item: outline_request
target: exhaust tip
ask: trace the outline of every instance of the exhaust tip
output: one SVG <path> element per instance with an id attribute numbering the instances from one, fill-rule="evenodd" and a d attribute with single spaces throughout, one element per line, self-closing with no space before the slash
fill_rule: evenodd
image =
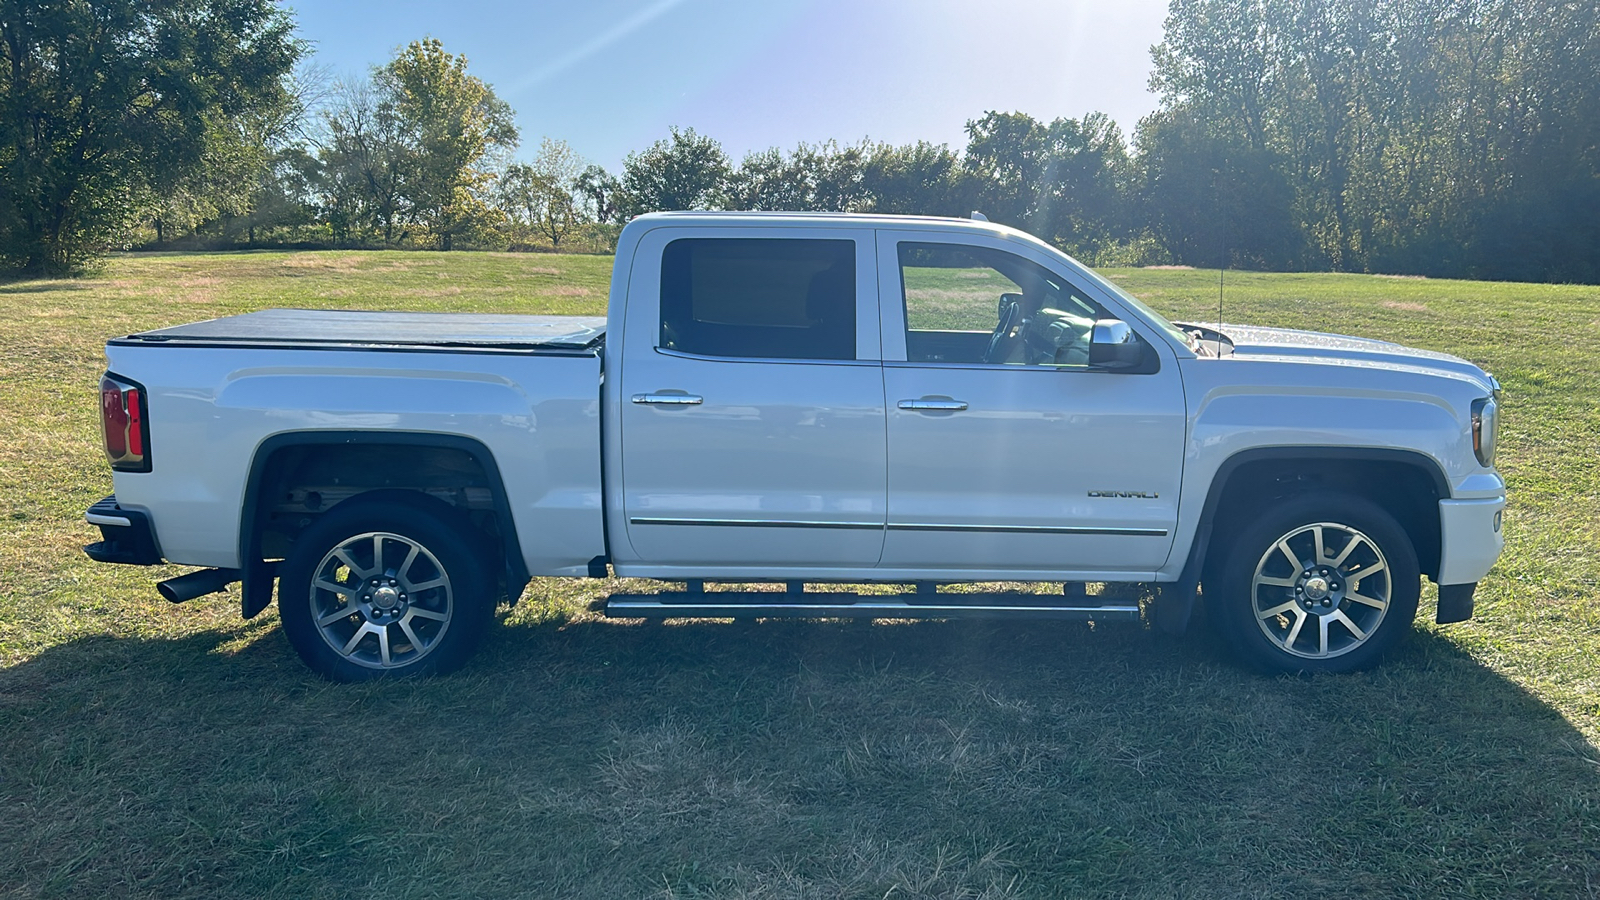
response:
<path id="1" fill-rule="evenodd" d="M 227 585 L 240 580 L 241 572 L 237 569 L 214 568 L 196 571 L 160 582 L 156 586 L 159 594 L 171 603 L 180 603 L 225 590 Z"/>

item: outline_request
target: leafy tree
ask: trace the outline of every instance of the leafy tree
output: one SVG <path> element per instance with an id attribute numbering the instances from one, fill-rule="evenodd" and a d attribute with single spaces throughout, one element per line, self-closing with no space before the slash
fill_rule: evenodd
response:
<path id="1" fill-rule="evenodd" d="M 361 241 L 376 238 L 391 246 L 412 236 L 414 228 L 424 230 L 444 250 L 452 249 L 455 239 L 495 219 L 485 199 L 491 185 L 497 156 L 515 147 L 518 137 L 510 107 L 496 97 L 488 85 L 466 72 L 467 59 L 445 52 L 440 41 L 430 38 L 407 45 L 385 66 L 374 69 L 366 82 L 339 84 L 323 117 L 325 127 L 319 154 L 323 167 L 323 189 L 329 222 L 337 239 Z"/>
<path id="2" fill-rule="evenodd" d="M 304 178 L 316 170 L 302 168 L 309 160 L 304 149 L 309 107 L 325 94 L 328 82 L 324 67 L 301 64 L 286 80 L 289 89 L 283 102 L 214 126 L 198 165 L 152 184 L 140 210 L 155 229 L 158 243 L 187 231 L 235 242 L 244 234 L 254 243 L 257 228 L 270 225 L 307 224 L 314 214 Z M 300 184 L 293 200 L 282 191 L 284 178 Z"/>
<path id="3" fill-rule="evenodd" d="M 273 153 L 270 146 L 272 118 L 256 116 L 215 123 L 208 133 L 203 152 L 197 161 L 185 170 L 165 173 L 148 184 L 140 209 L 156 229 L 158 242 L 178 235 L 174 232 L 197 231 L 210 225 L 224 231 L 234 221 L 249 217 L 260 181 L 267 176 Z"/>
<path id="4" fill-rule="evenodd" d="M 1092 113 L 1079 120 L 1060 118 L 1046 125 L 1023 113 L 990 113 L 966 125 L 969 138 L 963 164 L 977 207 L 990 219 L 1015 226 L 1089 256 L 1098 246 L 1121 236 L 1127 229 L 1128 182 L 1131 164 L 1120 130 L 1105 114 Z"/>
<path id="5" fill-rule="evenodd" d="M 506 218 L 513 232 L 513 244 L 523 241 L 530 236 L 543 212 L 543 185 L 531 165 L 524 163 L 513 163 L 500 173 L 495 183 L 496 206 Z"/>
<path id="6" fill-rule="evenodd" d="M 1057 119 L 1047 128 L 1048 162 L 1041 191 L 1045 234 L 1058 244 L 1093 259 L 1102 247 L 1126 237 L 1132 230 L 1132 162 L 1120 128 L 1105 113 L 1093 112 L 1078 120 L 1067 118 Z"/>
<path id="7" fill-rule="evenodd" d="M 791 161 L 777 147 L 763 151 L 749 153 L 736 171 L 731 172 L 722 190 L 721 204 L 727 209 L 761 211 L 806 210 L 811 194 L 810 173 Z"/>
<path id="8" fill-rule="evenodd" d="M 810 194 L 807 205 L 800 208 L 808 210 L 849 212 L 864 208 L 868 200 L 864 185 L 864 168 L 869 146 L 866 142 L 842 147 L 832 140 L 816 145 L 800 144 L 792 156 L 793 164 L 811 173 Z"/>
<path id="9" fill-rule="evenodd" d="M 574 191 L 589 217 L 603 225 L 621 223 L 622 213 L 619 205 L 622 199 L 622 189 L 620 181 L 601 166 L 590 164 L 574 180 Z"/>
<path id="10" fill-rule="evenodd" d="M 284 81 L 304 47 L 292 37 L 292 19 L 269 0 L 6 0 L 0 3 L 0 266 L 25 272 L 68 271 L 119 240 L 135 213 L 138 199 L 190 178 L 197 169 L 229 155 L 229 136 L 241 133 L 239 123 L 283 105 L 289 96 Z"/>
<path id="11" fill-rule="evenodd" d="M 322 189 L 327 216 L 336 241 L 362 241 L 379 234 L 385 244 L 393 244 L 406 237 L 405 224 L 412 219 L 413 205 L 407 191 L 413 172 L 419 167 L 417 143 L 394 102 L 381 94 L 371 83 L 342 83 L 335 87 L 335 101 L 325 113 L 326 136 L 320 152 Z"/>
<path id="12" fill-rule="evenodd" d="M 1172 0 L 1162 42 L 1151 49 L 1154 68 L 1149 87 L 1162 95 L 1164 106 L 1189 108 L 1199 120 L 1208 122 L 1216 133 L 1233 136 L 1257 151 L 1267 147 L 1269 114 L 1277 105 L 1282 76 L 1277 67 L 1282 30 L 1273 28 L 1286 4 L 1278 0 Z"/>
<path id="13" fill-rule="evenodd" d="M 319 213 L 317 187 L 321 180 L 321 164 L 304 146 L 292 145 L 274 152 L 257 179 L 245 225 L 249 243 L 256 244 L 259 233 L 281 229 L 298 230 L 313 225 Z"/>
<path id="14" fill-rule="evenodd" d="M 862 171 L 862 185 L 871 210 L 879 213 L 959 216 L 968 214 L 976 203 L 968 194 L 969 181 L 962 170 L 960 157 L 945 145 L 917 142 L 903 146 L 881 144 L 869 149 Z"/>
<path id="15" fill-rule="evenodd" d="M 289 95 L 285 102 L 262 114 L 243 120 L 250 127 L 242 133 L 241 146 L 250 152 L 241 157 L 246 164 L 237 171 L 237 180 L 228 187 L 240 195 L 238 201 L 221 210 L 218 222 L 201 224 L 201 229 L 211 226 L 227 240 L 237 240 L 241 233 L 254 245 L 260 230 L 301 229 L 312 224 L 317 216 L 317 199 L 313 187 L 320 174 L 320 163 L 310 152 L 314 119 L 311 111 L 324 105 L 330 94 L 333 80 L 326 66 L 303 60 L 289 77 Z"/>
<path id="16" fill-rule="evenodd" d="M 730 175 L 730 167 L 725 153 L 715 140 L 697 134 L 692 128 L 681 131 L 672 127 L 669 138 L 657 141 L 642 153 L 631 153 L 625 158 L 622 185 L 625 197 L 620 207 L 630 216 L 652 211 L 706 209 L 715 206 Z"/>
<path id="17" fill-rule="evenodd" d="M 550 240 L 553 248 L 559 250 L 561 240 L 581 221 L 580 211 L 574 193 L 574 186 L 580 172 L 581 160 L 565 141 L 553 140 L 547 137 L 541 140 L 540 150 L 530 165 L 542 188 L 542 213 L 537 221 L 538 230 Z"/>
<path id="18" fill-rule="evenodd" d="M 1242 195 L 1265 191 L 1270 201 L 1254 230 L 1263 236 L 1286 225 L 1297 231 L 1303 266 L 1550 280 L 1600 279 L 1600 226 L 1592 211 L 1600 191 L 1600 9 L 1595 3 L 1543 0 L 1173 0 L 1151 82 L 1164 103 L 1140 145 L 1161 151 L 1149 160 L 1152 212 L 1178 245 L 1202 242 L 1207 213 L 1197 190 L 1224 157 Z M 1203 137 L 1203 145 L 1183 146 L 1185 133 Z"/>
<path id="19" fill-rule="evenodd" d="M 851 211 L 865 207 L 867 199 L 863 178 L 867 145 L 841 147 L 835 142 L 829 141 L 815 146 L 802 143 L 790 154 L 786 155 L 776 148 L 747 155 L 738 169 L 730 174 L 723 188 L 723 205 L 729 209 L 811 211 Z"/>
<path id="20" fill-rule="evenodd" d="M 578 177 L 580 160 L 565 142 L 544 138 L 539 152 L 532 163 L 518 163 L 508 166 L 498 179 L 496 193 L 501 210 L 515 226 L 525 231 L 537 232 L 551 242 L 552 248 L 559 251 L 561 242 L 582 219 L 573 187 Z"/>
<path id="21" fill-rule="evenodd" d="M 1150 116 L 1141 125 L 1138 144 L 1143 176 L 1141 213 L 1144 221 L 1176 261 L 1201 267 L 1234 266 L 1267 270 L 1295 268 L 1303 263 L 1303 233 L 1294 214 L 1295 192 L 1282 171 L 1282 162 L 1267 150 L 1254 150 L 1244 143 L 1227 140 L 1185 111 L 1174 111 Z"/>
<path id="22" fill-rule="evenodd" d="M 1047 164 L 1045 127 L 1027 114 L 990 112 L 980 119 L 967 122 L 966 129 L 969 141 L 964 154 L 964 168 L 975 186 L 977 206 L 989 219 L 1039 234 L 1039 190 L 1043 181 Z"/>
<path id="23" fill-rule="evenodd" d="M 519 140 L 513 112 L 486 83 L 466 72 L 467 58 L 446 52 L 439 40 L 430 38 L 408 44 L 389 64 L 375 73 L 374 80 L 382 105 L 390 106 L 401 124 L 411 155 L 410 179 L 403 188 L 412 216 L 435 235 L 441 249 L 451 250 L 454 238 L 484 221 L 489 209 L 480 196 L 492 177 L 482 162 L 494 151 L 513 149 Z"/>

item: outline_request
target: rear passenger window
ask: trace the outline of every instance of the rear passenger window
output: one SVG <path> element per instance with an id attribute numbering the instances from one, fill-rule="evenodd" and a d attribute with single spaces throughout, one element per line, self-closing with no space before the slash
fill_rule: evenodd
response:
<path id="1" fill-rule="evenodd" d="M 856 324 L 855 243 L 848 240 L 788 239 L 690 239 L 674 240 L 663 250 L 660 347 L 693 354 L 723 357 L 854 360 Z"/>

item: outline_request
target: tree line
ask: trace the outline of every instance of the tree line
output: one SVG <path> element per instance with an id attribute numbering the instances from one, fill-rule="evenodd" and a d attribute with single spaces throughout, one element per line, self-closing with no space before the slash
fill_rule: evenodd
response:
<path id="1" fill-rule="evenodd" d="M 414 41 L 361 79 L 333 81 L 309 65 L 288 13 L 267 0 L 0 0 L 0 267 L 19 272 L 68 272 L 111 248 L 173 245 L 488 248 L 605 251 L 630 216 L 661 209 L 802 210 L 964 215 L 973 210 L 1041 237 L 1095 265 L 1184 264 L 1282 270 L 1370 271 L 1504 279 L 1600 282 L 1600 14 L 1592 3 L 1569 0 L 1172 0 L 1150 83 L 1162 103 L 1129 137 L 1104 113 L 1044 121 L 1025 114 L 989 111 L 965 124 L 966 145 L 824 142 L 752 153 L 735 162 L 713 138 L 684 128 L 627 157 L 617 173 L 583 160 L 564 142 L 546 137 L 523 159 L 512 109 L 437 40 Z"/>
<path id="2" fill-rule="evenodd" d="M 1219 258 L 1263 268 L 1399 272 L 1520 280 L 1600 282 L 1600 5 L 1587 0 L 1173 0 L 1163 42 L 1155 48 L 1153 84 L 1163 108 L 1141 123 L 1136 144 L 1147 203 L 1147 223 L 1167 249 L 1181 259 Z M 1206 233 L 1209 222 L 1222 222 L 1217 234 Z"/>

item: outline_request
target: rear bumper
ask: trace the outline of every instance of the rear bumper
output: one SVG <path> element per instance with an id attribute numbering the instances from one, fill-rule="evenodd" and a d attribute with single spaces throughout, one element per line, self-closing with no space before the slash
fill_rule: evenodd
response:
<path id="1" fill-rule="evenodd" d="M 1439 501 L 1441 530 L 1441 557 L 1437 583 L 1441 585 L 1460 585 L 1476 583 L 1486 575 L 1498 558 L 1504 546 L 1502 523 L 1505 498 L 1501 496 L 1484 499 L 1444 500 Z"/>
<path id="2" fill-rule="evenodd" d="M 113 494 L 94 504 L 85 512 L 85 521 L 101 529 L 102 540 L 85 546 L 83 551 L 96 562 L 138 565 L 155 565 L 161 563 L 162 559 L 148 515 L 140 511 L 124 509 L 118 505 Z"/>

